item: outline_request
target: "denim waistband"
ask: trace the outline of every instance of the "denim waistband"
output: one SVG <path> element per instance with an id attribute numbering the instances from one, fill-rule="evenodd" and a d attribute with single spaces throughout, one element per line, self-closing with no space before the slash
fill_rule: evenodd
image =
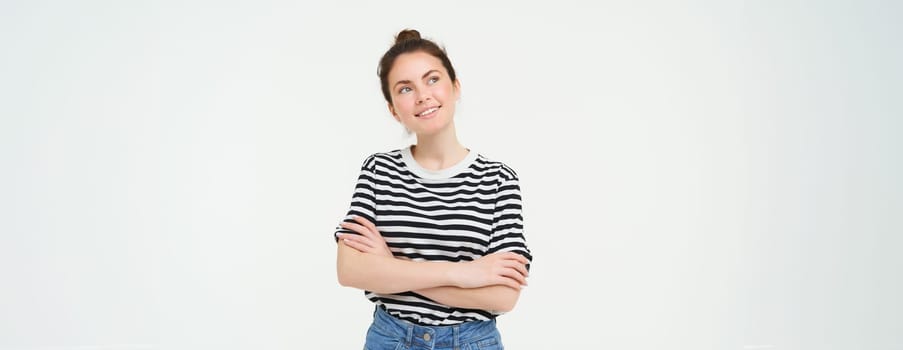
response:
<path id="1" fill-rule="evenodd" d="M 380 306 L 375 306 L 373 325 L 382 331 L 404 339 L 406 349 L 413 346 L 432 348 L 457 348 L 464 344 L 499 335 L 495 320 L 481 321 L 470 321 L 455 325 L 443 326 L 426 326 L 399 319 L 391 315 Z"/>

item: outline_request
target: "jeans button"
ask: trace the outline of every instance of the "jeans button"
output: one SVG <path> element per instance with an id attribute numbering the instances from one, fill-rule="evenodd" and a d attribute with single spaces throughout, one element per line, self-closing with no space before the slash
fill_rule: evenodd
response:
<path id="1" fill-rule="evenodd" d="M 423 339 L 428 342 L 429 340 L 430 342 L 431 337 L 429 333 L 425 333 L 423 336 Z"/>

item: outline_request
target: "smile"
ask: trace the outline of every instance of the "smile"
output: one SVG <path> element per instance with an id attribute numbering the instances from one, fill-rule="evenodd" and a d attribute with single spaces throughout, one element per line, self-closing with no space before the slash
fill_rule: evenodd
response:
<path id="1" fill-rule="evenodd" d="M 433 116 L 438 111 L 441 106 L 435 106 L 437 107 L 432 107 L 424 111 L 414 115 L 416 116 L 414 117 L 423 118 L 428 118 Z"/>

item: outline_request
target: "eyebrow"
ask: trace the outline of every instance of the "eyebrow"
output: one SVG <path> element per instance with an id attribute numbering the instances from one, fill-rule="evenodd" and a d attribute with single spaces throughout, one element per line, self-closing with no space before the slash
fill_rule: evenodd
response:
<path id="1" fill-rule="evenodd" d="M 432 69 L 422 75 L 421 79 L 423 79 L 425 78 L 432 73 L 436 72 L 437 74 L 439 71 L 435 69 Z M 399 84 L 404 84 L 411 83 L 411 81 L 409 80 L 400 80 L 393 85 L 393 89 Z"/>

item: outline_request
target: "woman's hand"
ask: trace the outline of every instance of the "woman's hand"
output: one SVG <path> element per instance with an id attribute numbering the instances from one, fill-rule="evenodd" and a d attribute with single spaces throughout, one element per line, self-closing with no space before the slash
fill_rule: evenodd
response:
<path id="1" fill-rule="evenodd" d="M 343 240 L 344 244 L 361 252 L 368 253 L 390 257 L 394 257 L 383 237 L 379 232 L 374 224 L 365 218 L 358 216 L 353 216 L 355 223 L 344 222 L 340 224 L 341 227 L 361 234 L 360 235 L 350 234 L 344 234 L 340 233 L 339 238 Z"/>
<path id="2" fill-rule="evenodd" d="M 523 256 L 513 252 L 504 252 L 487 255 L 473 261 L 458 263 L 453 271 L 451 277 L 457 287 L 466 288 L 476 288 L 493 285 L 504 285 L 519 290 L 527 284 L 526 280 L 528 273 L 525 265 L 530 262 Z"/>

